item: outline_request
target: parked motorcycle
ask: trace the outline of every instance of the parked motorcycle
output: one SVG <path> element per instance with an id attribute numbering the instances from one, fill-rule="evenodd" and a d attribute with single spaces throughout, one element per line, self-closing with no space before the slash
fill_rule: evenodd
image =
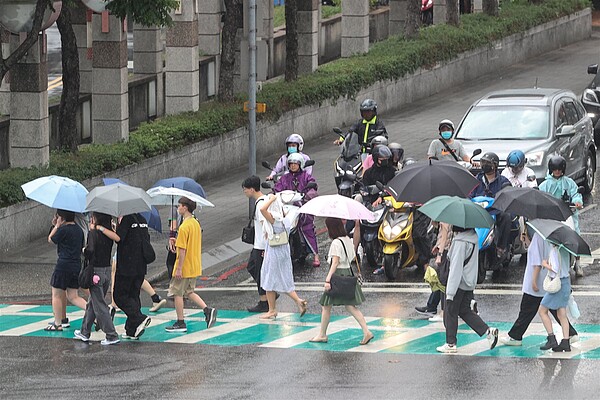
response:
<path id="1" fill-rule="evenodd" d="M 421 11 L 421 19 L 422 23 L 424 26 L 428 26 L 433 24 L 433 0 L 422 0 Z"/>
<path id="2" fill-rule="evenodd" d="M 414 208 L 411 203 L 400 202 L 396 201 L 392 196 L 386 196 L 384 202 L 386 211 L 383 217 L 383 221 L 379 227 L 378 234 L 378 238 L 382 245 L 383 261 L 383 265 L 386 277 L 390 280 L 395 280 L 399 269 L 413 265 L 416 261 L 418 257 L 413 241 L 412 234 L 414 215 Z"/>
<path id="3" fill-rule="evenodd" d="M 309 190 L 318 188 L 316 182 L 311 182 L 306 185 L 305 192 L 299 192 L 291 190 L 286 190 L 279 192 L 282 200 L 285 223 L 286 226 L 290 226 L 289 241 L 292 263 L 294 267 L 303 266 L 309 253 L 308 246 L 301 229 L 302 225 L 302 219 L 304 215 L 298 212 L 305 195 Z M 274 176 L 274 180 L 261 183 L 261 187 L 272 190 L 274 185 L 284 172 Z M 271 164 L 264 160 L 262 163 L 263 167 L 272 170 Z M 315 160 L 307 160 L 304 167 L 314 165 Z"/>

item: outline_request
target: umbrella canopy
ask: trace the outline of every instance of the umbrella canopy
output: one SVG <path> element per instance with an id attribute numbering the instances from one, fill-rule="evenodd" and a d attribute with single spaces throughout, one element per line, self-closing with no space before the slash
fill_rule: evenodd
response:
<path id="1" fill-rule="evenodd" d="M 368 220 L 373 219 L 373 213 L 367 209 L 364 205 L 350 198 L 336 194 L 337 195 L 327 195 L 319 196 L 309 201 L 298 210 L 299 213 L 309 214 L 321 217 L 330 217 L 348 220 L 352 220 L 363 219 Z"/>
<path id="2" fill-rule="evenodd" d="M 186 177 L 174 177 L 160 180 L 155 183 L 152 187 L 160 187 L 158 186 L 167 187 L 173 187 L 194 193 L 204 198 L 207 198 L 206 194 L 202 186 L 194 180 L 190 178 Z"/>
<path id="3" fill-rule="evenodd" d="M 592 254 L 589 246 L 581 236 L 564 223 L 555 220 L 543 219 L 535 219 L 527 222 L 532 228 L 546 240 L 554 244 L 567 250 L 567 251 L 575 256 L 588 256 Z"/>
<path id="4" fill-rule="evenodd" d="M 151 203 L 157 205 L 172 205 L 174 197 L 186 197 L 195 202 L 200 206 L 214 207 L 214 204 L 197 194 L 184 190 L 173 187 L 165 187 L 159 186 L 148 189 L 147 193 L 151 198 Z"/>
<path id="5" fill-rule="evenodd" d="M 420 212 L 426 215 L 435 221 L 444 222 L 464 228 L 489 228 L 494 224 L 494 220 L 485 209 L 469 200 L 453 196 L 439 196 L 429 201 L 419 208 Z"/>
<path id="6" fill-rule="evenodd" d="M 158 209 L 152 205 L 151 211 L 148 211 L 140 213 L 146 220 L 148 224 L 148 227 L 153 229 L 162 234 L 162 224 L 160 215 Z M 118 183 L 129 186 L 127 183 L 117 178 L 103 178 L 103 182 L 105 186 Z"/>
<path id="7" fill-rule="evenodd" d="M 466 169 L 457 163 L 452 161 L 446 161 L 427 160 L 427 161 L 414 163 L 404 169 L 387 184 L 387 189 L 397 201 L 424 203 L 438 196 L 443 195 L 465 197 L 478 185 L 477 179 Z"/>
<path id="8" fill-rule="evenodd" d="M 151 199 L 143 189 L 118 183 L 106 186 L 100 186 L 93 189 L 87 196 L 87 202 L 86 211 L 94 211 L 116 216 L 126 215 L 130 214 L 139 213 L 151 210 Z"/>
<path id="9" fill-rule="evenodd" d="M 53 175 L 51 176 L 41 177 L 26 183 L 21 186 L 27 198 L 38 202 L 52 208 L 61 209 L 80 213 L 84 212 L 86 205 L 86 197 L 88 190 L 80 183 L 69 178 Z"/>
<path id="10" fill-rule="evenodd" d="M 563 221 L 570 217 L 572 213 L 569 206 L 565 202 L 537 189 L 529 188 L 507 187 L 498 192 L 495 198 L 493 208 L 510 213 L 532 219 L 549 219 Z"/>

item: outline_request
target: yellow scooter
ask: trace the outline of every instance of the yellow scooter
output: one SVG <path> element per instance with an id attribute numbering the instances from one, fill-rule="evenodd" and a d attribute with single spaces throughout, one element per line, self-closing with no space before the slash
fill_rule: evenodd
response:
<path id="1" fill-rule="evenodd" d="M 412 205 L 408 203 L 396 201 L 392 196 L 386 196 L 384 200 L 387 210 L 379 229 L 378 236 L 383 249 L 383 265 L 386 277 L 390 280 L 395 280 L 398 270 L 413 265 L 418 257 L 413 241 L 412 232 L 414 217 L 414 210 Z"/>

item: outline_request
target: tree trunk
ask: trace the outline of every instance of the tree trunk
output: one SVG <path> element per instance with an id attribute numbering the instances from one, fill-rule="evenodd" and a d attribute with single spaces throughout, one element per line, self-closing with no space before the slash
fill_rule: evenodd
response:
<path id="1" fill-rule="evenodd" d="M 499 14 L 498 4 L 498 0 L 483 0 L 483 4 L 482 5 L 483 9 L 483 13 L 490 16 L 498 16 Z"/>
<path id="2" fill-rule="evenodd" d="M 298 30 L 297 23 L 298 7 L 297 0 L 286 0 L 285 5 L 286 37 L 286 58 L 285 81 L 295 81 L 298 77 Z"/>
<path id="3" fill-rule="evenodd" d="M 59 109 L 59 139 L 60 147 L 76 153 L 80 138 L 77 131 L 76 118 L 76 113 L 78 106 L 80 82 L 78 49 L 75 34 L 71 22 L 71 11 L 69 6 L 63 8 L 61 13 L 56 22 L 61 36 L 61 44 L 63 87 Z"/>
<path id="4" fill-rule="evenodd" d="M 421 0 L 408 0 L 406 3 L 406 10 L 405 33 L 405 37 L 410 39 L 417 37 L 420 24 L 420 16 Z"/>
<path id="5" fill-rule="evenodd" d="M 14 52 L 13 52 L 5 59 L 2 53 L 2 46 L 0 46 L 0 85 L 9 70 L 14 67 L 36 42 L 38 39 L 38 33 L 41 29 L 44 13 L 49 4 L 48 0 L 37 0 L 36 8 L 34 14 L 32 28 L 25 39 Z"/>
<path id="6" fill-rule="evenodd" d="M 456 0 L 446 0 L 447 18 L 447 24 L 454 26 L 458 26 L 459 24 L 459 12 L 458 1 Z"/>
<path id="7" fill-rule="evenodd" d="M 236 38 L 239 27 L 243 26 L 243 5 L 242 0 L 224 0 L 225 8 L 226 9 L 223 18 L 222 43 L 220 69 L 219 84 L 218 100 L 222 102 L 229 102 L 234 100 L 234 74 L 236 47 Z"/>

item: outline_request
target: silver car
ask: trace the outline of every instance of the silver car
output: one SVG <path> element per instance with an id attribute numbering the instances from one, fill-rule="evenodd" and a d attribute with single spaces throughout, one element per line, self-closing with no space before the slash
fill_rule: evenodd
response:
<path id="1" fill-rule="evenodd" d="M 532 168 L 539 183 L 548 175 L 547 164 L 549 156 L 553 154 L 561 154 L 567 161 L 567 175 L 585 187 L 587 193 L 593 188 L 596 165 L 596 148 L 593 138 L 593 125 L 584 108 L 573 92 L 559 89 L 517 89 L 492 92 L 475 102 L 469 109 L 458 126 L 455 138 L 462 143 L 469 155 L 476 149 L 482 149 L 482 154 L 492 151 L 500 157 L 500 171 L 506 166 L 506 156 L 513 150 L 521 150 L 526 154 L 528 167 Z M 473 157 L 476 162 L 479 157 Z"/>

